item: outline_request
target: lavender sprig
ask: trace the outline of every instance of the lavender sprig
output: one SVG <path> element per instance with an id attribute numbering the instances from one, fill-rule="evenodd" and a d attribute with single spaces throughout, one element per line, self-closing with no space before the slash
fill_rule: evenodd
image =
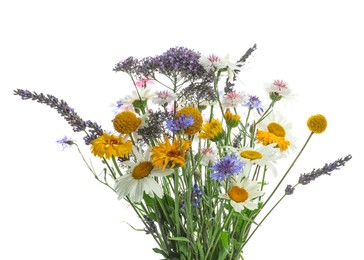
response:
<path id="1" fill-rule="evenodd" d="M 57 110 L 57 111 L 68 123 L 68 124 L 72 126 L 74 132 L 86 131 L 86 128 L 89 128 L 89 133 L 84 139 L 87 145 L 91 143 L 91 141 L 101 135 L 102 135 L 103 131 L 100 126 L 96 123 L 89 121 L 84 121 L 64 100 L 60 100 L 54 96 L 49 94 L 45 95 L 42 93 L 39 94 L 35 92 L 31 92 L 28 90 L 18 89 L 14 91 L 14 95 L 18 95 L 24 100 L 30 99 L 39 103 L 45 104 Z"/>
<path id="2" fill-rule="evenodd" d="M 327 164 L 326 163 L 324 167 L 317 169 L 313 169 L 311 173 L 305 173 L 300 175 L 299 180 L 299 184 L 306 185 L 313 181 L 317 178 L 323 175 L 331 175 L 332 171 L 340 169 L 340 167 L 345 165 L 346 162 L 350 160 L 352 157 L 350 154 L 348 155 L 342 159 L 343 158 L 340 158 L 333 162 L 334 163 Z"/>
<path id="3" fill-rule="evenodd" d="M 343 158 L 340 158 L 333 162 L 328 164 L 325 164 L 324 167 L 318 169 L 314 169 L 309 173 L 305 173 L 300 175 L 299 179 L 297 184 L 293 186 L 291 185 L 287 185 L 285 192 L 286 195 L 292 195 L 296 186 L 300 184 L 305 185 L 309 184 L 312 181 L 323 175 L 331 175 L 331 173 L 335 170 L 339 170 L 341 166 L 344 166 L 346 162 L 353 158 L 350 154 Z"/>

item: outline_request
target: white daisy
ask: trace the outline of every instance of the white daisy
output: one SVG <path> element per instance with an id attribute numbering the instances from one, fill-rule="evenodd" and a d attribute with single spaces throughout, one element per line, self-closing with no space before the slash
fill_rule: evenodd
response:
<path id="1" fill-rule="evenodd" d="M 159 105 L 164 106 L 167 104 L 168 104 L 177 99 L 177 95 L 171 91 L 167 90 L 164 90 L 157 92 L 156 95 L 151 98 L 152 102 L 155 104 Z"/>
<path id="2" fill-rule="evenodd" d="M 252 166 L 254 165 L 258 165 L 262 167 L 267 166 L 268 170 L 272 172 L 275 177 L 277 177 L 277 171 L 275 165 L 276 161 L 282 156 L 279 154 L 279 150 L 274 143 L 266 146 L 254 147 L 256 148 L 246 147 L 241 148 L 227 147 L 232 151 L 239 155 L 245 163 L 244 169 L 247 174 L 248 175 Z"/>
<path id="3" fill-rule="evenodd" d="M 122 104 L 123 102 L 123 107 L 128 107 L 132 106 L 133 107 L 138 106 L 138 103 L 141 102 L 146 102 L 155 95 L 153 91 L 148 87 L 142 87 L 144 88 L 140 88 L 138 92 L 135 90 L 132 91 L 131 95 L 127 95 L 123 98 L 121 98 Z"/>
<path id="4" fill-rule="evenodd" d="M 272 112 L 257 125 L 258 130 L 256 134 L 258 143 L 262 143 L 264 146 L 274 143 L 279 147 L 281 152 L 288 150 L 295 150 L 295 146 L 296 140 L 292 135 L 292 124 L 286 121 L 282 114 L 276 112 Z"/>
<path id="5" fill-rule="evenodd" d="M 130 161 L 122 162 L 127 166 L 129 166 L 128 173 L 118 178 L 114 186 L 115 191 L 118 195 L 118 199 L 121 199 L 128 195 L 132 203 L 133 202 L 139 202 L 142 200 L 144 192 L 154 198 L 154 194 L 161 198 L 163 197 L 163 190 L 160 186 L 156 181 L 154 177 L 163 177 L 168 175 L 174 171 L 171 169 L 166 169 L 164 170 L 154 167 L 150 159 L 150 153 L 149 149 L 143 154 L 139 152 L 137 148 L 133 145 L 133 153 L 135 157 L 135 162 L 128 160 Z"/>
<path id="6" fill-rule="evenodd" d="M 226 194 L 220 195 L 220 199 L 221 198 L 229 200 L 231 205 L 236 212 L 241 212 L 245 208 L 252 210 L 257 209 L 258 207 L 257 203 L 252 200 L 259 197 L 265 193 L 262 191 L 260 191 L 260 185 L 255 181 L 250 181 L 242 175 L 235 175 L 231 180 L 227 188 Z M 225 186 L 224 183 L 222 183 L 223 187 Z"/>

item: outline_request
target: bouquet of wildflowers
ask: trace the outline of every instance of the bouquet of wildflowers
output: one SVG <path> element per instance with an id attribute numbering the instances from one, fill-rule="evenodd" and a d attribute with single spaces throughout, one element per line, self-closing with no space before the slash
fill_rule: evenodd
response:
<path id="1" fill-rule="evenodd" d="M 275 104 L 291 95 L 291 90 L 283 80 L 275 80 L 266 86 L 267 92 L 266 98 L 250 95 L 237 87 L 239 72 L 256 48 L 255 44 L 235 63 L 229 61 L 229 57 L 205 56 L 184 47 L 171 48 L 161 55 L 139 59 L 130 57 L 116 64 L 114 71 L 126 73 L 130 78 L 134 91 L 117 101 L 117 113 L 112 120 L 114 129 L 104 129 L 97 123 L 83 120 L 67 103 L 51 95 L 39 94 L 18 88 L 14 93 L 24 99 L 32 99 L 56 109 L 77 132 L 85 132 L 84 140 L 93 155 L 103 162 L 103 169 L 96 169 L 81 155 L 87 166 L 97 180 L 114 191 L 120 200 L 125 200 L 133 209 L 144 225 L 144 231 L 154 239 L 157 245 L 153 250 L 165 259 L 243 259 L 243 248 L 261 224 L 284 197 L 292 194 L 297 186 L 305 185 L 323 175 L 328 175 L 351 159 L 351 154 L 312 172 L 301 174 L 295 185 L 287 185 L 279 200 L 260 218 L 261 213 L 287 175 L 313 135 L 323 133 L 328 125 L 325 117 L 320 114 L 309 117 L 307 121 L 309 136 L 286 172 L 281 173 L 276 170 L 276 162 L 284 159 L 290 150 L 295 151 L 290 125 L 275 110 Z M 279 183 L 266 194 L 266 188 L 272 178 L 279 178 Z M 64 146 L 78 146 L 73 140 L 66 138 L 59 141 Z"/>

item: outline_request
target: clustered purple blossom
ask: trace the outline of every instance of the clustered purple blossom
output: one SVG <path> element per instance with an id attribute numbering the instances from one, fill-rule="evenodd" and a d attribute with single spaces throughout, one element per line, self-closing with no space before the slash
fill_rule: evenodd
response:
<path id="1" fill-rule="evenodd" d="M 317 169 L 313 169 L 311 173 L 305 173 L 300 175 L 298 182 L 299 184 L 306 185 L 323 175 L 331 175 L 331 173 L 335 170 L 337 170 L 341 168 L 339 167 L 346 165 L 344 164 L 353 158 L 350 154 L 343 158 L 340 158 L 333 162 L 328 164 L 325 164 L 324 167 Z M 294 187 L 291 185 L 287 185 L 285 192 L 286 195 L 292 195 L 294 191 Z"/>
<path id="2" fill-rule="evenodd" d="M 248 100 L 242 105 L 244 106 L 250 108 L 248 109 L 253 109 L 255 108 L 259 114 L 260 113 L 263 112 L 262 101 L 258 99 L 260 98 L 258 97 L 253 95 L 249 95 L 248 98 Z"/>
<path id="3" fill-rule="evenodd" d="M 103 131 L 100 126 L 96 123 L 89 121 L 85 121 L 80 117 L 78 115 L 65 101 L 59 99 L 54 96 L 49 94 L 45 95 L 42 93 L 38 94 L 35 92 L 31 92 L 28 90 L 18 89 L 14 91 L 14 95 L 18 95 L 24 100 L 30 99 L 39 103 L 45 104 L 57 110 L 57 111 L 68 123 L 68 124 L 72 126 L 74 132 L 86 131 L 87 127 L 90 133 L 84 139 L 86 144 L 90 144 L 92 140 L 93 140 L 102 135 Z"/>
<path id="4" fill-rule="evenodd" d="M 210 174 L 210 178 L 212 179 L 220 182 L 226 179 L 226 178 L 235 174 L 239 174 L 242 170 L 245 163 L 239 160 L 234 152 L 230 155 L 227 155 L 213 165 L 210 169 L 214 171 L 214 172 Z"/>
<path id="5" fill-rule="evenodd" d="M 120 71 L 146 78 L 153 78 L 155 71 L 172 78 L 180 77 L 184 77 L 190 80 L 199 80 L 205 78 L 209 74 L 199 62 L 200 57 L 201 55 L 193 50 L 183 47 L 174 47 L 176 48 L 171 48 L 162 54 L 152 57 L 146 57 L 140 60 L 130 57 L 116 64 L 113 70 L 117 72 Z"/>
<path id="6" fill-rule="evenodd" d="M 166 123 L 167 129 L 173 132 L 173 133 L 178 132 L 179 132 L 190 126 L 194 124 L 194 120 L 191 115 L 187 115 L 189 116 L 187 118 L 183 113 L 180 117 L 173 119 L 167 120 Z"/>

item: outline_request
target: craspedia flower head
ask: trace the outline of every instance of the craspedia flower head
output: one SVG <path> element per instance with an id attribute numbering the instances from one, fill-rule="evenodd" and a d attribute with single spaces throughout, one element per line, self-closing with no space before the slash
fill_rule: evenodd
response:
<path id="1" fill-rule="evenodd" d="M 317 115 L 312 115 L 307 121 L 307 125 L 310 131 L 314 133 L 319 134 L 324 132 L 327 126 L 327 121 L 325 117 L 321 114 L 315 114 Z"/>
<path id="2" fill-rule="evenodd" d="M 184 133 L 188 135 L 193 135 L 195 134 L 201 129 L 203 120 L 201 113 L 197 108 L 191 107 L 185 107 L 176 112 L 176 118 L 178 118 L 184 114 L 187 118 L 190 114 L 194 121 L 194 123 L 193 124 L 189 126 L 184 129 Z"/>
<path id="3" fill-rule="evenodd" d="M 140 125 L 142 121 L 141 119 L 136 116 L 134 112 L 128 111 L 123 111 L 118 114 L 114 117 L 113 124 L 116 131 L 122 134 L 129 134 L 135 131 Z"/>

